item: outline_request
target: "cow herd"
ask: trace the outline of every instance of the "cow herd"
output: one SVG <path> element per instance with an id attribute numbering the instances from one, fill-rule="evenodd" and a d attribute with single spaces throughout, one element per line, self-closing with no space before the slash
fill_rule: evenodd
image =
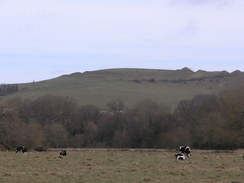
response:
<path id="1" fill-rule="evenodd" d="M 176 160 L 185 160 L 187 155 L 187 157 L 190 157 L 191 155 L 191 151 L 189 146 L 180 146 L 178 150 L 179 151 L 175 153 L 175 156 Z M 15 151 L 16 153 L 20 152 L 24 153 L 28 150 L 26 146 L 17 146 Z M 63 157 L 61 156 L 66 156 L 67 154 L 66 150 L 61 150 L 59 154 L 59 158 Z M 41 152 L 46 150 L 45 148 L 41 147 L 37 147 L 33 149 L 36 151 Z"/>
<path id="2" fill-rule="evenodd" d="M 179 151 L 175 153 L 175 156 L 176 160 L 185 160 L 187 155 L 187 157 L 190 157 L 191 155 L 191 150 L 189 146 L 180 146 L 178 150 Z M 17 146 L 15 151 L 16 153 L 20 152 L 24 153 L 28 150 L 26 146 Z M 66 150 L 61 150 L 59 154 L 60 159 L 62 156 L 66 156 L 67 154 Z M 42 147 L 35 147 L 34 150 L 40 152 L 45 151 L 46 149 Z M 244 155 L 243 158 L 244 160 Z"/>
<path id="3" fill-rule="evenodd" d="M 190 157 L 191 155 L 191 150 L 189 146 L 180 146 L 178 150 L 175 154 L 174 157 L 175 155 L 176 160 L 184 160 L 187 158 L 185 157 Z M 15 152 L 17 153 L 19 152 L 26 153 L 28 149 L 27 148 L 26 146 L 17 146 Z M 42 147 L 37 147 L 35 148 L 34 149 L 34 150 L 39 152 L 46 151 L 46 148 Z M 62 156 L 66 156 L 67 154 L 66 150 L 61 150 L 59 154 L 59 158 L 62 158 Z M 244 155 L 242 156 L 243 160 L 244 160 Z"/>

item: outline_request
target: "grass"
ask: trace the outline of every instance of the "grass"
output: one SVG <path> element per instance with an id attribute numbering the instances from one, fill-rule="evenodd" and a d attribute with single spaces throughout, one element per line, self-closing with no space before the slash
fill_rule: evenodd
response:
<path id="1" fill-rule="evenodd" d="M 132 183 L 147 182 L 177 182 L 196 183 L 207 182 L 240 183 L 244 182 L 244 160 L 242 159 L 243 151 L 225 152 L 203 151 L 193 151 L 193 156 L 184 161 L 176 161 L 174 158 L 174 151 L 158 150 L 149 150 L 97 149 L 84 149 L 74 150 L 68 149 L 68 156 L 60 158 L 58 156 L 58 151 L 38 152 L 29 152 L 25 154 L 10 152 L 0 152 L 0 182 L 9 183 L 15 182 L 22 183 L 37 183 L 46 182 L 50 183 L 55 182 L 85 183 L 89 182 L 96 183 L 123 183 L 128 182 Z"/>

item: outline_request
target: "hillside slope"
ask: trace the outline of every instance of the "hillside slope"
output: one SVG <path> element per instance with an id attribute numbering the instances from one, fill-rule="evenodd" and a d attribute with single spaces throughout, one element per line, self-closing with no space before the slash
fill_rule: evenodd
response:
<path id="1" fill-rule="evenodd" d="M 237 71 L 230 73 L 225 71 L 217 72 L 209 72 L 200 70 L 196 72 L 194 72 L 187 68 L 184 68 L 180 70 L 163 70 L 141 69 L 112 69 L 93 71 L 81 73 L 75 73 L 44 81 L 21 84 L 18 85 L 18 91 L 10 95 L 0 97 L 3 101 L 10 98 L 17 97 L 24 99 L 34 99 L 40 96 L 48 94 L 67 96 L 76 100 L 80 105 L 91 104 L 98 106 L 102 108 L 106 108 L 106 104 L 113 99 L 121 99 L 127 107 L 131 107 L 136 104 L 136 103 L 145 99 L 150 99 L 162 104 L 170 106 L 172 109 L 180 100 L 189 99 L 196 95 L 209 94 L 217 94 L 220 92 L 227 90 L 244 82 L 244 73 Z"/>

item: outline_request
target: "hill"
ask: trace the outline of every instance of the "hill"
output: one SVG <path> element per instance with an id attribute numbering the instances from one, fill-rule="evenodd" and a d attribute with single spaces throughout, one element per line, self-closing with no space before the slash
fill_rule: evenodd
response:
<path id="1" fill-rule="evenodd" d="M 106 108 L 106 104 L 113 99 L 121 99 L 127 107 L 131 107 L 136 104 L 136 103 L 145 99 L 150 99 L 171 107 L 172 109 L 180 100 L 189 99 L 196 95 L 216 94 L 230 89 L 244 83 L 244 73 L 240 71 L 229 73 L 225 71 L 209 72 L 201 70 L 194 72 L 188 68 L 184 68 L 179 70 L 164 70 L 142 69 L 111 69 L 92 71 L 81 73 L 73 73 L 69 75 L 65 75 L 52 79 L 38 82 L 18 84 L 18 91 L 1 97 L 0 102 L 15 97 L 19 97 L 23 99 L 33 99 L 48 94 L 67 96 L 76 100 L 80 105 L 91 104 L 98 106 L 102 108 Z"/>

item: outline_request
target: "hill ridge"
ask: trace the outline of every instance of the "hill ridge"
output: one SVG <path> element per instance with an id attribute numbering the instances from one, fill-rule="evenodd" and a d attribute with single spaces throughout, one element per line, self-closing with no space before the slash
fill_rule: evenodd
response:
<path id="1" fill-rule="evenodd" d="M 93 71 L 77 72 L 51 79 L 37 82 L 18 84 L 18 91 L 9 95 L 1 97 L 2 101 L 15 97 L 19 97 L 23 99 L 29 99 L 33 100 L 44 95 L 58 95 L 72 98 L 77 101 L 80 105 L 90 104 L 105 108 L 107 103 L 111 100 L 116 99 L 120 99 L 129 107 L 145 99 L 150 99 L 162 104 L 172 107 L 176 106 L 180 100 L 186 99 L 190 99 L 196 95 L 216 94 L 237 86 L 244 83 L 244 73 L 238 70 L 231 73 L 224 71 L 214 71 L 210 72 L 201 70 L 193 71 L 185 67 L 184 68 L 176 70 L 149 69 L 133 68 L 128 68 L 106 69 Z"/>

